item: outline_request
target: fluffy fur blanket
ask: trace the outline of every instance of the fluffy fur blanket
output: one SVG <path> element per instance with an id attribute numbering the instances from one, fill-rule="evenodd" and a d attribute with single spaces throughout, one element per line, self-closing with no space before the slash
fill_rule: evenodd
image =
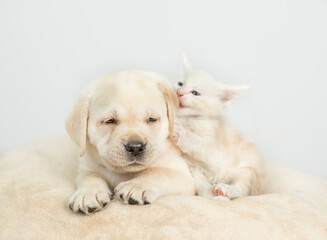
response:
<path id="1" fill-rule="evenodd" d="M 297 172 L 273 163 L 267 163 L 265 184 L 263 194 L 259 196 L 241 198 L 230 202 L 210 200 L 195 196 L 170 196 L 161 198 L 152 205 L 138 206 L 123 205 L 119 200 L 112 201 L 106 209 L 89 216 L 72 213 L 67 206 L 67 199 L 75 189 L 74 180 L 76 173 L 78 151 L 73 143 L 65 136 L 57 136 L 40 140 L 4 153 L 0 155 L 0 239 L 10 240 L 17 239 L 163 239 L 249 239 L 253 240 L 284 239 L 294 239 L 327 240 L 327 181 Z"/>

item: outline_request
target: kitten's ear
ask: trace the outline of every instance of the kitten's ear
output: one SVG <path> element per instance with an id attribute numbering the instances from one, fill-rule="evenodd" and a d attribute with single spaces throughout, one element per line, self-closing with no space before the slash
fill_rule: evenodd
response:
<path id="1" fill-rule="evenodd" d="M 250 88 L 248 87 L 250 86 L 237 86 L 223 85 L 218 88 L 218 95 L 221 101 L 224 105 L 228 105 L 242 92 Z"/>
<path id="2" fill-rule="evenodd" d="M 190 72 L 194 70 L 194 69 L 187 56 L 185 52 L 182 53 L 182 54 L 183 70 L 185 75 L 186 75 Z"/>

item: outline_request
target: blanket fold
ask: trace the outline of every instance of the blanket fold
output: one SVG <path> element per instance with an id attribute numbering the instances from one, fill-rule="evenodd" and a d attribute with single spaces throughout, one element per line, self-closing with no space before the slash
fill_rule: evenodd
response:
<path id="1" fill-rule="evenodd" d="M 223 201 L 211 200 L 196 196 L 169 196 L 160 198 L 153 204 L 144 206 L 124 205 L 117 199 L 112 200 L 106 209 L 88 216 L 71 212 L 67 206 L 68 197 L 75 191 L 74 180 L 77 172 L 78 154 L 78 149 L 67 136 L 55 136 L 39 140 L 21 147 L 2 153 L 0 159 L 0 239 L 72 239 L 213 239 L 249 239 L 253 240 L 284 239 L 294 239 L 327 240 L 327 181 L 289 169 L 274 163 L 268 162 L 266 166 L 266 177 L 262 195 L 242 198 L 231 201 Z"/>

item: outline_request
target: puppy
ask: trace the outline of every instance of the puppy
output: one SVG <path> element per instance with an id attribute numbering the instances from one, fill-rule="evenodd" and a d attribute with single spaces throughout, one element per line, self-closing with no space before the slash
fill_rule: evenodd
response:
<path id="1" fill-rule="evenodd" d="M 191 174 L 185 161 L 182 157 L 180 151 L 170 140 L 173 134 L 175 110 L 178 106 L 178 100 L 172 88 L 164 77 L 154 73 L 135 70 L 127 70 L 101 78 L 93 82 L 84 90 L 66 121 L 66 129 L 71 138 L 80 148 L 80 159 L 77 180 L 76 178 L 77 190 L 69 199 L 69 206 L 74 212 L 78 211 L 87 214 L 101 210 L 109 203 L 113 192 L 125 203 L 142 205 L 151 203 L 160 196 L 172 194 L 186 194 L 193 195 L 195 192 Z"/>

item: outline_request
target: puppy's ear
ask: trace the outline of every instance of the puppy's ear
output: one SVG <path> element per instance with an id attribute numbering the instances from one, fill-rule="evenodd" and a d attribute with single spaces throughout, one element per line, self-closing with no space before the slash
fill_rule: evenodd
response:
<path id="1" fill-rule="evenodd" d="M 174 132 L 174 120 L 176 109 L 178 108 L 179 102 L 177 95 L 171 86 L 167 83 L 164 83 L 162 82 L 157 84 L 162 93 L 166 103 L 167 109 L 167 115 L 169 122 L 169 138 L 172 139 Z"/>
<path id="2" fill-rule="evenodd" d="M 218 88 L 218 95 L 220 99 L 220 100 L 224 105 L 228 105 L 242 92 L 250 88 L 247 86 L 235 86 L 223 85 Z"/>
<path id="3" fill-rule="evenodd" d="M 90 97 L 81 97 L 77 103 L 75 105 L 72 111 L 69 115 L 66 120 L 66 130 L 69 135 L 74 142 L 79 146 L 80 146 L 81 151 L 80 152 L 80 157 L 84 156 L 86 146 L 87 130 L 89 112 L 90 104 Z"/>

